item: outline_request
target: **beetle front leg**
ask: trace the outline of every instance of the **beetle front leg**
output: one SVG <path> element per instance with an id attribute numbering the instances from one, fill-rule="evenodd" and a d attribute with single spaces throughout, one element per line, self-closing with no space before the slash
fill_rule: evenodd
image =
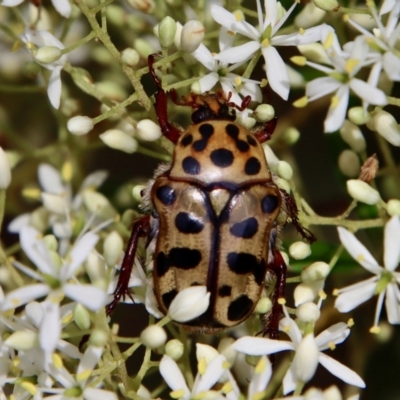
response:
<path id="1" fill-rule="evenodd" d="M 181 131 L 178 127 L 173 124 L 169 122 L 167 109 L 168 99 L 167 93 L 163 89 L 160 81 L 155 72 L 154 66 L 155 58 L 160 55 L 160 53 L 156 53 L 148 56 L 148 64 L 151 75 L 157 87 L 157 91 L 155 94 L 155 109 L 161 130 L 163 135 L 168 139 L 175 144 L 177 143 L 181 135 Z"/>
<path id="2" fill-rule="evenodd" d="M 264 336 L 268 334 L 271 339 L 277 339 L 278 335 L 279 321 L 282 314 L 282 304 L 284 304 L 286 277 L 287 267 L 280 252 L 276 249 L 271 249 L 274 253 L 274 259 L 268 264 L 267 269 L 272 271 L 276 277 L 276 282 L 272 296 L 272 308 L 270 312 L 263 317 L 263 328 L 262 332 Z"/>
<path id="3" fill-rule="evenodd" d="M 133 300 L 128 287 L 131 274 L 136 254 L 138 241 L 140 237 L 144 237 L 149 234 L 150 220 L 150 216 L 146 215 L 134 223 L 131 234 L 121 267 L 118 282 L 115 290 L 113 294 L 115 299 L 106 307 L 106 314 L 109 315 L 113 312 L 115 307 L 119 301 L 127 295 Z"/>
<path id="4" fill-rule="evenodd" d="M 276 117 L 271 120 L 267 122 L 266 122 L 262 125 L 257 127 L 251 131 L 260 143 L 264 143 L 264 142 L 269 140 L 271 137 L 276 127 L 277 123 L 277 119 Z"/>

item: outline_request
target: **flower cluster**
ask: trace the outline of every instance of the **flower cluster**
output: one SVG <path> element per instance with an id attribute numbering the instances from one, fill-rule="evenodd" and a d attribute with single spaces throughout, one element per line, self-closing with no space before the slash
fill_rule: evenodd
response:
<path id="1" fill-rule="evenodd" d="M 369 385 L 380 387 L 379 399 L 399 396 L 398 389 L 380 383 L 382 365 L 375 370 L 379 385 L 365 374 L 370 355 L 382 341 L 389 347 L 394 325 L 400 325 L 400 200 L 397 150 L 400 140 L 396 109 L 400 104 L 395 83 L 400 82 L 400 0 L 367 1 L 365 7 L 347 8 L 335 0 L 313 0 L 304 4 L 291 0 L 257 0 L 253 3 L 175 0 L 79 1 L 25 2 L 21 0 L 2 0 L 0 10 L 0 154 L 0 400 L 83 399 L 238 399 L 356 400 L 364 389 L 370 398 Z M 267 179 L 250 179 L 243 184 L 222 179 L 212 186 L 190 178 L 170 180 L 201 195 L 198 203 L 182 189 L 178 196 L 170 186 L 156 187 L 154 179 L 166 179 L 180 149 L 193 143 L 189 134 L 173 149 L 168 131 L 181 132 L 175 121 L 189 121 L 190 106 L 197 111 L 194 120 L 204 118 L 203 107 L 213 114 L 220 101 L 230 108 L 228 119 L 249 130 L 245 142 L 234 132 L 203 132 L 189 159 L 193 166 L 210 137 L 221 133 L 221 143 L 236 146 L 239 156 L 248 155 L 255 148 L 265 154 Z M 120 303 L 128 303 L 138 329 L 128 337 L 120 337 L 127 320 L 110 315 Z M 169 230 L 155 204 L 159 201 L 177 208 Z M 232 152 L 224 147 L 213 149 L 222 171 L 233 163 Z M 125 362 L 132 356 L 142 365 L 134 376 Z M 146 169 L 149 157 L 163 162 L 153 174 Z M 242 323 L 225 330 L 218 316 Z M 261 214 L 257 191 L 277 190 L 263 199 Z M 304 238 L 294 237 L 284 226 L 290 221 Z M 209 246 L 210 261 L 197 248 Z M 136 312 L 141 307 L 149 319 L 141 321 Z M 318 380 L 323 369 L 331 386 Z M 262 241 L 257 233 L 265 225 Z M 220 249 L 233 246 L 228 255 Z M 245 174 L 253 175 L 246 162 Z M 246 288 L 233 300 L 238 288 Z M 206 108 L 201 101 L 212 98 Z M 298 153 L 308 153 L 304 162 Z"/>

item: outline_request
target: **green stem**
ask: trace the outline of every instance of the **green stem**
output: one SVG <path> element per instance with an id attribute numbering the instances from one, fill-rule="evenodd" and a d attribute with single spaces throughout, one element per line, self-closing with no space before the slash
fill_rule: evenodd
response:
<path id="1" fill-rule="evenodd" d="M 388 96 L 387 95 L 388 103 L 388 104 L 393 105 L 400 107 L 400 99 L 394 97 Z"/>
<path id="2" fill-rule="evenodd" d="M 162 161 L 171 162 L 171 158 L 170 156 L 166 154 L 162 154 L 158 152 L 148 149 L 140 145 L 139 144 L 137 151 L 137 152 L 151 157 L 154 158 L 162 160 Z"/>

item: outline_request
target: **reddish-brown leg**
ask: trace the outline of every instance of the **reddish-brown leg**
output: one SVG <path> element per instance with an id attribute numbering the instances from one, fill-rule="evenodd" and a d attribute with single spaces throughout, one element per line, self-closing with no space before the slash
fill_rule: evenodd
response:
<path id="1" fill-rule="evenodd" d="M 156 53 L 148 56 L 148 64 L 151 75 L 157 87 L 157 91 L 155 94 L 155 109 L 157 116 L 163 135 L 172 142 L 176 144 L 178 140 L 181 135 L 181 130 L 173 124 L 169 122 L 168 117 L 167 107 L 168 101 L 168 96 L 166 92 L 162 89 L 161 83 L 157 76 L 155 72 L 154 66 L 155 58 L 159 56 L 161 53 Z"/>
<path id="2" fill-rule="evenodd" d="M 272 295 L 272 308 L 269 314 L 266 314 L 262 321 L 264 326 L 262 331 L 263 335 L 269 334 L 270 339 L 278 339 L 279 321 L 282 314 L 282 305 L 279 301 L 279 299 L 284 299 L 285 294 L 286 274 L 287 268 L 285 263 L 280 252 L 276 249 L 272 249 L 274 257 L 271 263 L 268 264 L 267 269 L 271 271 L 275 274 L 276 278 L 276 283 Z"/>
<path id="3" fill-rule="evenodd" d="M 146 237 L 149 233 L 149 224 L 150 216 L 146 215 L 134 223 L 131 234 L 121 267 L 117 286 L 114 292 L 114 300 L 107 306 L 106 311 L 107 315 L 110 315 L 121 298 L 125 298 L 125 296 L 129 296 L 133 300 L 130 294 L 128 286 L 136 254 L 138 241 L 140 237 Z"/>
<path id="4" fill-rule="evenodd" d="M 307 242 L 313 243 L 316 239 L 312 232 L 307 229 L 302 227 L 298 218 L 298 208 L 294 198 L 288 193 L 284 189 L 280 189 L 281 194 L 284 199 L 287 213 L 291 219 L 292 224 L 294 225 L 296 229 Z"/>
<path id="5" fill-rule="evenodd" d="M 255 128 L 252 132 L 259 142 L 262 143 L 270 139 L 276 127 L 277 123 L 277 119 L 276 117 L 271 120 L 258 127 Z"/>

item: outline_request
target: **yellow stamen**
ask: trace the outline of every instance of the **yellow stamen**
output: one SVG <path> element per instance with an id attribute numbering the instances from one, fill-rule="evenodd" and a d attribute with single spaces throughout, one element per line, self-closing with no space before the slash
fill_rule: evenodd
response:
<path id="1" fill-rule="evenodd" d="M 295 64 L 299 66 L 305 66 L 307 61 L 306 57 L 302 56 L 294 56 L 290 58 L 290 62 L 291 61 Z"/>
<path id="2" fill-rule="evenodd" d="M 330 343 L 329 341 L 328 346 L 331 350 L 334 350 L 336 348 L 335 343 L 331 342 Z"/>
<path id="3" fill-rule="evenodd" d="M 34 396 L 38 393 L 38 391 L 36 387 L 33 383 L 25 381 L 20 384 L 20 386 L 30 393 L 33 397 Z"/>
<path id="4" fill-rule="evenodd" d="M 264 39 L 261 43 L 263 47 L 268 47 L 270 45 L 270 41 L 267 37 L 266 39 Z"/>
<path id="5" fill-rule="evenodd" d="M 327 298 L 327 294 L 322 290 L 321 289 L 318 293 L 320 298 L 323 300 L 325 300 Z"/>
<path id="6" fill-rule="evenodd" d="M 203 359 L 202 357 L 198 363 L 198 370 L 201 375 L 204 375 L 206 371 L 207 363 L 206 364 L 206 360 L 203 356 Z"/>
<path id="7" fill-rule="evenodd" d="M 33 199 L 35 200 L 40 199 L 40 195 L 41 193 L 40 189 L 36 188 L 26 188 L 22 190 L 22 195 L 27 198 L 29 199 Z"/>
<path id="8" fill-rule="evenodd" d="M 265 371 L 267 364 L 266 358 L 264 357 L 262 357 L 258 362 L 255 368 L 255 373 L 260 374 Z"/>
<path id="9" fill-rule="evenodd" d="M 306 106 L 307 106 L 308 102 L 308 98 L 307 96 L 303 96 L 303 97 L 299 99 L 294 102 L 293 101 L 293 106 L 297 108 L 302 108 Z"/>
<path id="10" fill-rule="evenodd" d="M 354 326 L 354 322 L 353 318 L 350 318 L 347 322 L 348 327 L 350 327 Z"/>
<path id="11" fill-rule="evenodd" d="M 63 363 L 62 359 L 58 354 L 54 353 L 52 355 L 52 359 L 54 366 L 58 369 L 62 368 L 63 367 Z"/>
<path id="12" fill-rule="evenodd" d="M 241 77 L 236 77 L 235 80 L 235 86 L 239 86 L 242 82 L 242 81 Z"/>
<path id="13" fill-rule="evenodd" d="M 334 109 L 339 105 L 340 101 L 339 97 L 337 96 L 333 96 L 331 99 L 331 106 L 329 106 L 333 109 Z"/>
<path id="14" fill-rule="evenodd" d="M 286 304 L 286 302 L 285 298 L 279 298 L 277 302 L 279 303 L 277 304 L 284 305 Z"/>
<path id="15" fill-rule="evenodd" d="M 323 44 L 324 49 L 327 50 L 332 46 L 334 38 L 334 36 L 332 32 L 329 32 L 326 39 Z"/>
<path id="16" fill-rule="evenodd" d="M 245 19 L 244 16 L 243 12 L 241 10 L 237 10 L 232 14 L 234 15 L 237 22 L 243 21 Z"/>
<path id="17" fill-rule="evenodd" d="M 306 34 L 304 33 L 306 32 L 304 28 L 299 28 L 299 33 L 302 35 Z"/>
<path id="18" fill-rule="evenodd" d="M 73 174 L 73 167 L 71 161 L 66 161 L 63 165 L 62 167 L 61 174 L 62 177 L 65 182 L 70 182 L 72 178 Z"/>
<path id="19" fill-rule="evenodd" d="M 233 389 L 231 382 L 227 381 L 229 382 L 226 382 L 223 386 L 221 390 L 224 394 L 226 394 L 232 391 Z"/>
<path id="20" fill-rule="evenodd" d="M 93 371 L 86 369 L 88 370 L 85 370 L 76 375 L 77 382 L 78 381 L 83 381 L 87 380 L 90 376 L 92 372 Z"/>
<path id="21" fill-rule="evenodd" d="M 374 326 L 370 328 L 369 332 L 375 334 L 379 334 L 381 330 L 379 326 Z"/>
<path id="22" fill-rule="evenodd" d="M 268 84 L 268 80 L 265 78 L 264 77 L 261 81 L 260 87 L 263 88 L 267 86 Z"/>
<path id="23" fill-rule="evenodd" d="M 170 392 L 170 396 L 175 399 L 178 399 L 184 396 L 185 393 L 183 389 L 178 389 L 180 390 L 177 390 Z"/>
<path id="24" fill-rule="evenodd" d="M 356 59 L 347 59 L 345 65 L 345 71 L 349 74 L 351 74 L 357 66 L 359 64 L 360 60 Z"/>
<path id="25" fill-rule="evenodd" d="M 332 293 L 334 297 L 335 296 L 338 296 L 339 294 L 339 289 L 335 288 L 337 289 L 334 289 Z"/>

